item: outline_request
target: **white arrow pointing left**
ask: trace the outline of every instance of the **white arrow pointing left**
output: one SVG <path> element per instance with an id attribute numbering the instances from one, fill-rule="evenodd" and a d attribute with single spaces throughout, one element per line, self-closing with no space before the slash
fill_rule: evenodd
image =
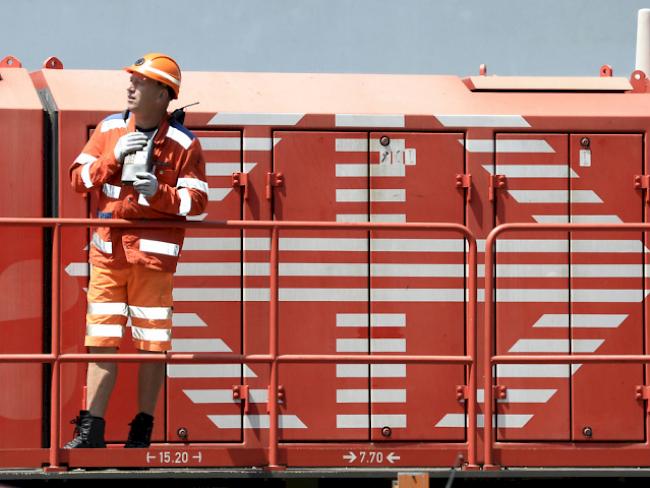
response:
<path id="1" fill-rule="evenodd" d="M 386 457 L 386 458 L 391 464 L 400 459 L 400 456 L 395 454 L 394 452 L 390 452 Z"/>

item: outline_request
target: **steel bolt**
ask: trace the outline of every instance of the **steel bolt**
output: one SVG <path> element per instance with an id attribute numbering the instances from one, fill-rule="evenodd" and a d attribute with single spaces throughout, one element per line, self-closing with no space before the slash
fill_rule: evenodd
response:
<path id="1" fill-rule="evenodd" d="M 390 437 L 392 434 L 392 430 L 390 427 L 386 426 L 382 428 L 381 431 L 382 436 L 386 437 Z"/>
<path id="2" fill-rule="evenodd" d="M 382 136 L 380 139 L 380 144 L 383 146 L 388 146 L 390 143 L 390 138 L 387 136 Z"/>
<path id="3" fill-rule="evenodd" d="M 177 436 L 181 439 L 187 439 L 188 435 L 188 431 L 186 427 L 179 427 L 177 430 Z"/>
<path id="4" fill-rule="evenodd" d="M 580 141 L 581 146 L 585 147 L 589 147 L 590 145 L 590 139 L 586 137 L 582 137 Z"/>
<path id="5" fill-rule="evenodd" d="M 586 437 L 591 438 L 593 434 L 592 428 L 589 426 L 585 426 L 582 431 L 583 435 Z"/>

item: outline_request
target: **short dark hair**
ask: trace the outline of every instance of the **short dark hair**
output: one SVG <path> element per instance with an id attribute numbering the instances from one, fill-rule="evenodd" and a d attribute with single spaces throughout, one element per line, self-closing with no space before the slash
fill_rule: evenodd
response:
<path id="1" fill-rule="evenodd" d="M 166 89 L 168 93 L 169 99 L 172 100 L 175 98 L 175 93 L 173 89 L 167 85 L 163 83 L 158 81 L 157 83 L 162 87 Z"/>

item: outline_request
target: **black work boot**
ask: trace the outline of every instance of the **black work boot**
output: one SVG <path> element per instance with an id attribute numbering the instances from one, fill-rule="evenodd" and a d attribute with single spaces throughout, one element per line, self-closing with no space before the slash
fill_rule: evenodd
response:
<path id="1" fill-rule="evenodd" d="M 67 449 L 78 448 L 102 448 L 106 447 L 104 438 L 105 426 L 105 420 L 100 417 L 93 417 L 88 410 L 81 410 L 79 416 L 71 422 L 76 424 L 74 432 L 74 438 L 63 447 Z"/>
<path id="2" fill-rule="evenodd" d="M 136 416 L 129 425 L 130 425 L 130 429 L 127 442 L 125 444 L 124 448 L 146 448 L 150 446 L 154 417 L 144 412 L 140 412 Z"/>

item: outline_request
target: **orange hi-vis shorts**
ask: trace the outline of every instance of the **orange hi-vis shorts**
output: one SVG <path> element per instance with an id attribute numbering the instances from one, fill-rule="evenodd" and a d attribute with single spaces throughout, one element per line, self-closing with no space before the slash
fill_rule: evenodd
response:
<path id="1" fill-rule="evenodd" d="M 131 319 L 131 334 L 136 349 L 148 351 L 168 351 L 171 347 L 172 321 L 172 283 L 173 273 L 149 269 L 141 265 L 133 265 L 119 269 L 110 269 L 91 265 L 90 281 L 87 296 L 88 304 L 87 308 L 85 345 L 92 347 L 119 347 L 129 315 Z"/>

